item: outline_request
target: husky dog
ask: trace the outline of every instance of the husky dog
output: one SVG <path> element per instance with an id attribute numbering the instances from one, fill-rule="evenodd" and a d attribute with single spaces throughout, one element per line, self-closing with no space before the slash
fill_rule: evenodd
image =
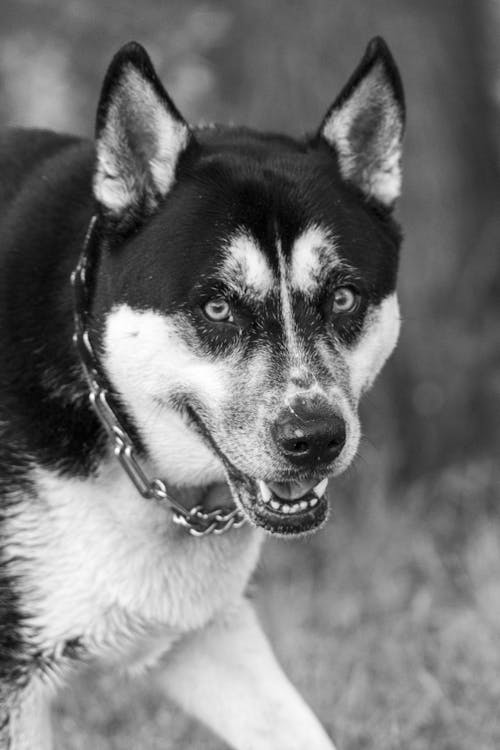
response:
<path id="1" fill-rule="evenodd" d="M 375 39 L 314 135 L 299 139 L 237 127 L 189 127 L 164 90 L 144 49 L 134 42 L 122 47 L 109 66 L 98 108 L 95 142 L 39 130 L 11 130 L 0 137 L 0 232 L 0 745 L 11 750 L 46 750 L 52 746 L 48 708 L 52 690 L 79 662 L 96 658 L 137 670 L 157 663 L 159 688 L 238 750 L 332 750 L 331 740 L 277 665 L 245 594 L 266 531 L 279 536 L 303 535 L 321 527 L 328 514 L 326 483 L 350 464 L 359 444 L 358 402 L 395 346 L 400 325 L 395 290 L 400 234 L 391 212 L 400 190 L 400 162 L 404 117 L 403 93 L 396 66 L 383 40 Z"/>

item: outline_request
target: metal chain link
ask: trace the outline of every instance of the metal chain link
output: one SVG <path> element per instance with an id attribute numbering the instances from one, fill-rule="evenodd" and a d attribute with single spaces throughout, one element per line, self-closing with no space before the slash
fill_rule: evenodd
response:
<path id="1" fill-rule="evenodd" d="M 239 528 L 246 522 L 243 514 L 236 508 L 227 510 L 220 508 L 206 512 L 200 504 L 188 510 L 169 495 L 164 481 L 158 478 L 150 479 L 139 463 L 132 440 L 109 402 L 107 389 L 102 385 L 98 362 L 90 340 L 87 325 L 90 291 L 88 285 L 88 274 L 90 262 L 88 250 L 95 227 L 97 217 L 93 216 L 89 225 L 84 242 L 82 252 L 77 265 L 70 278 L 74 293 L 74 320 L 75 328 L 73 338 L 89 387 L 89 399 L 92 406 L 113 444 L 114 454 L 130 479 L 142 497 L 168 503 L 172 510 L 174 523 L 186 529 L 191 536 L 202 537 L 210 534 L 221 535 L 233 528 Z"/>

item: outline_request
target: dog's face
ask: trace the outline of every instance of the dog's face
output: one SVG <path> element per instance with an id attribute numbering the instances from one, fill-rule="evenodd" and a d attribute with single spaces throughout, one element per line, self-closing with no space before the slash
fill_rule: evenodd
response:
<path id="1" fill-rule="evenodd" d="M 376 39 L 313 138 L 301 141 L 239 129 L 221 128 L 190 130 L 162 88 L 142 48 L 129 44 L 116 56 L 106 78 L 98 114 L 95 194 L 102 212 L 104 253 L 97 283 L 96 315 L 101 321 L 103 361 L 109 377 L 152 460 L 173 486 L 209 485 L 227 478 L 236 502 L 252 523 L 279 534 L 301 533 L 320 526 L 327 513 L 325 490 L 328 476 L 342 472 L 355 456 L 360 434 L 357 408 L 360 395 L 368 388 L 398 340 L 399 319 L 395 288 L 400 234 L 389 212 L 399 192 L 403 108 L 401 84 L 389 51 Z"/>

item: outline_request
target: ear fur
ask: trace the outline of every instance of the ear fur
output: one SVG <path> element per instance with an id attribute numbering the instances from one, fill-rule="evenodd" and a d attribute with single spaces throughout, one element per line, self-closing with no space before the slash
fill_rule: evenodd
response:
<path id="1" fill-rule="evenodd" d="M 369 198 L 374 198 L 390 209 L 400 193 L 401 183 L 401 155 L 405 116 L 404 94 L 398 70 L 388 47 L 380 37 L 375 37 L 369 44 L 362 60 L 328 112 L 319 130 L 319 135 L 336 151 L 342 176 L 357 187 Z"/>
<path id="2" fill-rule="evenodd" d="M 96 123 L 96 145 L 97 161 L 93 187 L 95 198 L 109 214 L 118 217 L 131 210 L 136 211 L 151 212 L 172 187 L 179 158 L 189 143 L 191 136 L 188 126 L 165 91 L 144 48 L 135 42 L 131 42 L 120 49 L 111 62 L 105 78 L 98 107 Z"/>

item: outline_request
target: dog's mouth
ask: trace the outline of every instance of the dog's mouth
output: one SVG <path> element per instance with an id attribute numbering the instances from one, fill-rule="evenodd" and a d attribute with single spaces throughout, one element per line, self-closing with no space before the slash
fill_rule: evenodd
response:
<path id="1" fill-rule="evenodd" d="M 235 471 L 233 467 L 225 463 L 228 480 L 235 501 L 250 522 L 273 534 L 282 535 L 295 535 L 309 532 L 318 528 L 324 523 L 328 514 L 328 503 L 326 497 L 328 478 L 319 479 L 266 482 L 243 476 Z"/>
<path id="2" fill-rule="evenodd" d="M 270 533 L 283 536 L 303 534 L 319 528 L 325 521 L 328 515 L 328 503 L 326 496 L 328 477 L 315 477 L 295 479 L 284 481 L 266 481 L 244 475 L 235 467 L 216 443 L 204 422 L 193 408 L 184 404 L 184 408 L 190 421 L 222 463 L 235 505 L 241 510 L 246 518 L 254 525 L 263 528 Z"/>

